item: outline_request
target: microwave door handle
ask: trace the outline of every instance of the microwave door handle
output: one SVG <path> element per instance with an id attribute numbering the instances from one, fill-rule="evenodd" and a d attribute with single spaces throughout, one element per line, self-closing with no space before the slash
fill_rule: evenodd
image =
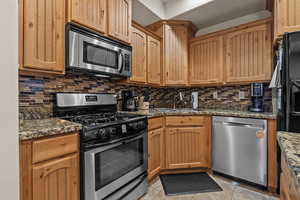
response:
<path id="1" fill-rule="evenodd" d="M 123 68 L 123 58 L 124 60 L 122 52 L 120 49 L 119 54 L 119 60 L 120 60 L 119 64 L 119 68 L 118 69 L 119 73 L 121 73 Z"/>

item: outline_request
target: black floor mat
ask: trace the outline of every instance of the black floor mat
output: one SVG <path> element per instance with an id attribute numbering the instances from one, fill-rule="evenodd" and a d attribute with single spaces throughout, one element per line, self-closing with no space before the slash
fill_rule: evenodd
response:
<path id="1" fill-rule="evenodd" d="M 190 174 L 178 174 L 160 175 L 160 178 L 166 195 L 172 195 L 189 194 L 200 193 L 213 192 L 222 191 L 222 188 L 210 177 L 205 173 L 192 173 Z"/>

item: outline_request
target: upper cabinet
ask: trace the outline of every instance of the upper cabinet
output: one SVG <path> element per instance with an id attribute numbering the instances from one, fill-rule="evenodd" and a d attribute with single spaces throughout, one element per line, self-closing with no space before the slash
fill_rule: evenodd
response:
<path id="1" fill-rule="evenodd" d="M 26 71 L 31 71 L 64 74 L 65 58 L 65 31 L 67 0 L 21 0 L 19 5 L 20 13 L 20 62 L 20 69 Z"/>
<path id="2" fill-rule="evenodd" d="M 211 85 L 222 84 L 223 78 L 223 65 L 224 61 L 223 50 L 223 36 L 217 36 L 215 37 L 205 38 L 203 39 L 195 40 L 190 43 L 190 56 L 189 69 L 190 67 L 189 76 L 189 81 L 190 85 Z"/>
<path id="3" fill-rule="evenodd" d="M 132 74 L 129 81 L 141 83 L 146 83 L 147 79 L 147 75 L 146 71 L 147 67 L 147 37 L 146 33 L 143 32 L 136 28 L 132 27 L 132 34 L 131 39 L 133 51 L 132 60 Z"/>
<path id="4" fill-rule="evenodd" d="M 106 33 L 107 21 L 107 0 L 70 0 L 70 14 L 69 14 L 71 21 L 75 22 L 95 30 L 102 33 Z"/>
<path id="5" fill-rule="evenodd" d="M 282 36 L 285 32 L 291 32 L 300 31 L 300 0 L 275 0 L 274 17 L 274 25 L 275 37 L 278 38 Z"/>
<path id="6" fill-rule="evenodd" d="M 147 82 L 150 84 L 156 85 L 160 85 L 161 83 L 161 41 L 153 37 L 148 35 L 147 38 L 147 76 Z"/>
<path id="7" fill-rule="evenodd" d="M 127 43 L 130 43 L 131 37 L 131 31 L 132 11 L 132 0 L 108 0 L 108 35 L 123 41 Z"/>
<path id="8" fill-rule="evenodd" d="M 164 57 L 163 62 L 163 79 L 166 86 L 188 86 L 188 41 L 193 35 L 196 29 L 191 23 L 187 21 L 167 20 L 168 21 L 161 21 L 154 24 L 147 26 L 152 30 L 163 37 L 163 53 Z"/>
<path id="9" fill-rule="evenodd" d="M 251 26 L 229 33 L 225 37 L 225 42 L 226 46 L 225 49 L 226 61 L 225 65 L 226 71 L 226 83 L 238 83 L 268 81 L 271 79 L 272 67 L 272 61 L 271 63 L 272 55 L 271 28 L 270 22 L 265 23 Z"/>
<path id="10" fill-rule="evenodd" d="M 131 42 L 133 51 L 132 60 L 132 74 L 130 78 L 127 82 L 141 84 L 148 84 L 158 86 L 160 86 L 162 78 L 161 73 L 161 64 L 162 60 L 161 51 L 161 38 L 158 36 L 135 22 L 133 22 L 131 30 L 132 30 L 131 37 Z"/>

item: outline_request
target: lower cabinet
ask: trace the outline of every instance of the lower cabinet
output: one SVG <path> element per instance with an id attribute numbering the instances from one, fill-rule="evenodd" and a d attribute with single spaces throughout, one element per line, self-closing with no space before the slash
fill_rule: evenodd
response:
<path id="1" fill-rule="evenodd" d="M 51 161 L 46 162 L 38 165 L 34 165 L 32 170 L 33 180 L 33 200 L 50 200 L 54 199 L 69 200 L 79 200 L 78 189 L 79 191 L 79 178 L 78 174 L 79 170 L 79 157 L 77 153 L 72 155 L 68 156 L 58 159 Z"/>
<path id="2" fill-rule="evenodd" d="M 148 151 L 149 155 L 148 160 L 148 175 L 149 179 L 159 174 L 162 168 L 163 156 L 163 130 L 161 127 L 160 129 L 154 130 L 149 132 L 148 136 Z"/>
<path id="3" fill-rule="evenodd" d="M 206 127 L 191 127 L 187 128 L 166 128 L 166 167 L 169 169 L 194 168 L 197 167 L 203 167 L 208 168 L 210 165 L 210 149 L 209 151 L 210 133 Z"/>
<path id="4" fill-rule="evenodd" d="M 69 134 L 64 136 L 57 136 L 44 139 L 29 140 L 27 141 L 21 141 L 20 146 L 20 178 L 21 182 L 20 186 L 21 200 L 80 200 L 80 182 L 79 149 L 79 134 Z"/>

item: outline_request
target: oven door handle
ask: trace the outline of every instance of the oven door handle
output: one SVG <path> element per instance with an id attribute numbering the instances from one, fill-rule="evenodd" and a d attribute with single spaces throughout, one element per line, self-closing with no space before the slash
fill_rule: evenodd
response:
<path id="1" fill-rule="evenodd" d="M 95 147 L 95 148 L 85 152 L 85 154 L 94 154 L 102 152 L 121 145 L 124 144 L 126 144 L 132 141 L 137 140 L 146 136 L 145 132 L 144 134 L 140 135 L 136 137 L 131 138 L 123 141 L 120 141 L 116 143 L 106 145 L 98 147 Z"/>

